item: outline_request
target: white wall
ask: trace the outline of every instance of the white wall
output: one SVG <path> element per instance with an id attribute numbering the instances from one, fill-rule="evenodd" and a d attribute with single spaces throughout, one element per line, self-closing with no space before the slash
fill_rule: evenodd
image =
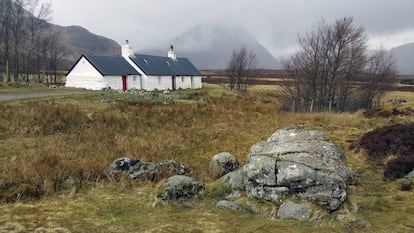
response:
<path id="1" fill-rule="evenodd" d="M 177 76 L 176 79 L 176 85 L 177 89 L 190 89 L 191 87 L 191 77 L 189 76 Z"/>
<path id="2" fill-rule="evenodd" d="M 132 89 L 141 90 L 142 88 L 141 84 L 142 82 L 142 77 L 138 75 L 133 75 L 135 76 L 128 76 L 127 79 L 127 87 L 128 89 Z"/>
<path id="3" fill-rule="evenodd" d="M 202 77 L 200 76 L 194 76 L 193 79 L 193 87 L 191 88 L 196 89 L 201 89 L 202 87 Z"/>
<path id="4" fill-rule="evenodd" d="M 143 89 L 148 91 L 159 90 L 171 90 L 172 88 L 172 76 L 143 76 Z"/>
<path id="5" fill-rule="evenodd" d="M 157 90 L 172 90 L 172 76 L 143 76 L 143 89 L 146 90 L 150 91 Z M 201 76 L 194 76 L 193 79 L 193 87 L 191 84 L 191 76 L 178 76 L 175 78 L 176 82 L 176 89 L 198 89 L 202 88 L 202 80 Z M 159 78 L 160 80 L 162 82 L 159 82 Z"/>
<path id="6" fill-rule="evenodd" d="M 121 90 L 123 89 L 122 82 L 122 76 L 105 76 L 104 79 L 106 83 L 106 87 L 111 87 L 112 90 Z M 127 76 L 127 88 L 128 90 L 133 89 L 141 90 L 140 76 L 136 75 L 138 76 Z"/>
<path id="7" fill-rule="evenodd" d="M 65 86 L 67 87 L 84 88 L 94 90 L 100 90 L 106 86 L 105 81 L 100 73 L 83 57 L 79 61 L 67 76 L 66 78 L 66 82 Z"/>

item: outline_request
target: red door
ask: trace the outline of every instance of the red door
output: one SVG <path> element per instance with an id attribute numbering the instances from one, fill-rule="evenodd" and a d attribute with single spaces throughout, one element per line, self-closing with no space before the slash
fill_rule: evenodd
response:
<path id="1" fill-rule="evenodd" d="M 127 91 L 127 77 L 126 76 L 122 76 L 122 89 L 124 92 Z"/>

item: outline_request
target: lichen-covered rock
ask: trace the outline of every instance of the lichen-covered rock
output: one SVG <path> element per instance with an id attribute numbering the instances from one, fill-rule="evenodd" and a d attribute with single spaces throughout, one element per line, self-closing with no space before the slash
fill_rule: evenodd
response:
<path id="1" fill-rule="evenodd" d="M 114 161 L 107 169 L 108 174 L 116 179 L 123 175 L 133 179 L 147 180 L 154 181 L 173 175 L 183 175 L 189 172 L 189 169 L 184 165 L 180 163 L 173 160 L 160 161 L 154 162 L 146 162 L 139 160 L 135 160 L 128 158 L 119 158 Z"/>
<path id="2" fill-rule="evenodd" d="M 302 221 L 306 220 L 310 218 L 311 211 L 310 210 L 306 205 L 293 203 L 294 202 L 284 202 L 280 207 L 277 212 L 277 216 L 282 219 L 294 219 Z"/>
<path id="3" fill-rule="evenodd" d="M 167 179 L 167 180 L 163 186 L 161 191 L 158 195 L 158 197 L 164 200 L 184 200 L 188 199 L 202 191 L 206 190 L 206 185 L 202 182 L 197 181 L 187 176 L 180 175 L 176 175 Z"/>
<path id="4" fill-rule="evenodd" d="M 219 178 L 228 173 L 233 171 L 238 168 L 239 168 L 239 163 L 235 157 L 234 156 L 227 152 L 221 152 L 223 153 L 216 154 L 212 159 L 209 164 L 209 168 L 210 176 L 214 178 Z"/>
<path id="5" fill-rule="evenodd" d="M 329 211 L 337 210 L 347 196 L 346 188 L 348 184 L 356 184 L 357 180 L 355 172 L 344 164 L 342 160 L 345 156 L 342 150 L 333 144 L 327 136 L 320 132 L 312 131 L 302 127 L 289 127 L 277 131 L 266 141 L 253 145 L 248 156 L 248 162 L 242 169 L 246 175 L 245 186 L 246 194 L 268 200 L 276 201 L 288 194 L 295 194 L 301 197 L 312 201 Z"/>
<path id="6" fill-rule="evenodd" d="M 271 157 L 257 155 L 259 156 L 254 156 L 250 158 L 248 163 L 243 167 L 245 173 L 246 173 L 248 180 L 255 183 L 262 184 L 268 186 L 275 186 L 276 184 L 276 159 Z"/>
<path id="7" fill-rule="evenodd" d="M 237 203 L 232 201 L 222 200 L 217 203 L 216 208 L 220 208 L 234 210 L 242 210 L 242 207 Z"/>
<path id="8" fill-rule="evenodd" d="M 110 176 L 115 177 L 119 176 L 119 175 L 128 173 L 136 168 L 141 166 L 141 161 L 139 160 L 131 160 L 130 158 L 122 157 L 124 158 L 119 158 L 113 161 L 111 165 L 108 167 L 107 172 Z"/>
<path id="9" fill-rule="evenodd" d="M 249 181 L 246 185 L 246 194 L 252 196 L 259 198 L 260 198 L 271 201 L 278 201 L 286 196 L 289 192 L 289 188 L 284 186 L 270 186 L 260 185 L 256 183 L 250 182 Z"/>
<path id="10" fill-rule="evenodd" d="M 233 189 L 238 190 L 245 190 L 245 186 L 247 178 L 247 177 L 243 169 L 238 169 L 223 176 L 221 179 L 223 182 L 225 184 L 229 186 Z"/>

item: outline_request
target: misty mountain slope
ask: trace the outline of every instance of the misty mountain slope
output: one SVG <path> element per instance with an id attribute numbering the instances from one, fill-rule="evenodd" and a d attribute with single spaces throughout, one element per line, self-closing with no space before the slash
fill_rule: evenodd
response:
<path id="1" fill-rule="evenodd" d="M 406 44 L 393 48 L 391 51 L 396 61 L 396 65 L 398 70 L 401 74 L 414 74 L 414 43 L 408 43 L 410 44 Z"/>
<path id="2" fill-rule="evenodd" d="M 171 43 L 173 44 L 178 57 L 188 57 L 196 67 L 200 69 L 225 69 L 231 57 L 233 50 L 245 47 L 255 53 L 258 63 L 258 68 L 276 69 L 281 67 L 280 62 L 271 55 L 269 51 L 256 40 L 251 34 L 244 30 L 239 28 L 235 28 L 206 24 L 202 24 L 193 27 L 186 31 L 182 34 L 173 39 Z M 162 49 L 160 48 L 148 50 L 141 50 L 138 52 L 148 54 L 164 56 L 167 54 L 168 47 Z"/>

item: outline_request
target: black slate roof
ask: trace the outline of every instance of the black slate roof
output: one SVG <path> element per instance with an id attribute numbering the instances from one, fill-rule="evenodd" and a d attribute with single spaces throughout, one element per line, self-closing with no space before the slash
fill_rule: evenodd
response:
<path id="1" fill-rule="evenodd" d="M 96 69 L 99 72 L 104 76 L 111 76 L 136 75 L 140 75 L 137 70 L 134 69 L 123 57 L 119 56 L 102 56 L 86 55 L 82 55 L 75 64 L 76 65 L 80 60 L 83 57 L 91 63 Z M 73 68 L 73 67 L 69 70 L 68 74 L 70 73 Z"/>
<path id="2" fill-rule="evenodd" d="M 166 57 L 155 56 L 149 55 L 136 54 L 130 58 L 146 75 L 171 76 L 201 76 L 200 72 L 197 69 L 187 58 L 177 58 L 176 60 Z"/>

